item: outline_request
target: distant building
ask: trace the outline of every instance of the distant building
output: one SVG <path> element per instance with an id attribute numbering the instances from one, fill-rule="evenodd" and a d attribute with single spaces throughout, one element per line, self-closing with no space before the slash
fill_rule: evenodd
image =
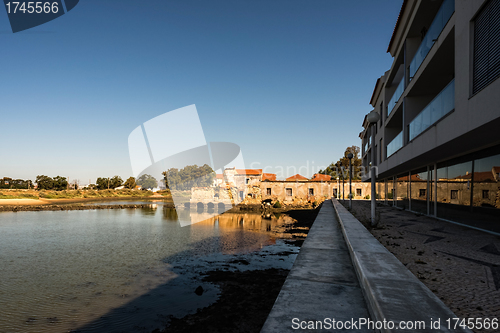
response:
<path id="1" fill-rule="evenodd" d="M 368 168 L 372 164 L 377 166 L 377 196 L 388 204 L 441 218 L 475 225 L 477 221 L 500 222 L 500 190 L 499 186 L 500 156 L 500 60 L 498 24 L 500 20 L 500 0 L 440 0 L 432 1 L 404 0 L 402 7 L 387 50 L 393 57 L 392 67 L 377 80 L 369 103 L 380 116 L 380 121 L 373 126 L 364 119 L 361 133 L 363 166 Z M 363 181 L 371 180 L 368 173 Z M 375 131 L 375 141 L 370 139 Z"/>
<path id="2" fill-rule="evenodd" d="M 262 176 L 262 181 L 276 181 L 276 174 L 268 173 L 263 173 Z"/>
<path id="3" fill-rule="evenodd" d="M 331 176 L 330 175 L 320 174 L 314 174 L 312 178 L 311 177 L 311 181 L 329 181 L 331 180 Z"/>
<path id="4" fill-rule="evenodd" d="M 295 174 L 297 175 L 294 175 L 290 177 L 286 178 L 286 181 L 298 181 L 305 182 L 309 180 L 309 179 L 299 174 Z"/>

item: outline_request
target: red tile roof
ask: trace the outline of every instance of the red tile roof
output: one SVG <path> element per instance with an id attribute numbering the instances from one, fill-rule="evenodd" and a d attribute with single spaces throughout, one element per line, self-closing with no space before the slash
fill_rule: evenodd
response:
<path id="1" fill-rule="evenodd" d="M 263 173 L 262 176 L 262 181 L 268 180 L 271 181 L 276 181 L 276 174 L 268 173 Z"/>
<path id="2" fill-rule="evenodd" d="M 331 176 L 330 175 L 318 174 L 314 174 L 313 178 L 310 180 L 315 181 L 329 181 L 331 180 Z"/>
<path id="3" fill-rule="evenodd" d="M 486 171 L 488 172 L 475 172 L 474 175 L 474 182 L 495 182 L 495 180 L 492 172 L 490 171 Z M 454 179 L 461 180 L 468 180 L 472 178 L 472 172 L 468 174 L 455 177 Z"/>
<path id="4" fill-rule="evenodd" d="M 262 174 L 262 169 L 236 169 L 236 174 L 243 175 L 258 175 Z"/>
<path id="5" fill-rule="evenodd" d="M 411 176 L 411 180 L 412 182 L 421 181 L 428 181 L 426 180 L 421 179 L 419 174 L 412 174 Z M 397 178 L 397 181 L 409 181 L 409 176 L 402 176 Z"/>
<path id="6" fill-rule="evenodd" d="M 296 175 L 286 178 L 286 181 L 306 181 L 309 180 L 305 177 L 299 174 L 296 174 Z"/>
<path id="7" fill-rule="evenodd" d="M 500 172 L 500 166 L 495 166 L 497 167 L 493 167 L 492 169 L 494 173 L 499 174 Z"/>
<path id="8" fill-rule="evenodd" d="M 223 177 L 223 174 L 216 174 L 216 179 L 223 179 L 224 175 Z"/>

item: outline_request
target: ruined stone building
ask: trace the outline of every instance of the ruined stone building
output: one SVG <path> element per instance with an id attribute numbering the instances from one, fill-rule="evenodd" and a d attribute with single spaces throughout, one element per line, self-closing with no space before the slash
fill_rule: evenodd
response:
<path id="1" fill-rule="evenodd" d="M 226 168 L 222 174 L 217 174 L 212 187 L 206 188 L 193 188 L 191 196 L 191 207 L 222 209 L 228 205 L 244 204 L 259 205 L 265 200 L 269 200 L 273 204 L 278 201 L 286 205 L 297 205 L 318 204 L 332 196 L 349 199 L 349 183 L 333 180 L 328 175 L 316 174 L 310 179 L 300 175 L 295 175 L 283 180 L 276 180 L 276 174 L 263 173 L 261 169 L 244 169 Z M 352 185 L 353 199 L 368 199 L 370 192 L 370 184 L 353 180 Z"/>

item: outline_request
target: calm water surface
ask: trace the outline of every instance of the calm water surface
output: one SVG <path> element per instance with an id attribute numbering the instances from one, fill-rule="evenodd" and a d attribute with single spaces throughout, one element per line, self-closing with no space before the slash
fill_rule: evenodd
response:
<path id="1" fill-rule="evenodd" d="M 298 248 L 287 245 L 279 239 L 284 225 L 291 223 L 292 219 L 285 215 L 264 219 L 260 215 L 226 214 L 190 226 L 180 227 L 179 220 L 192 218 L 189 211 L 178 211 L 165 208 L 159 203 L 147 209 L 126 209 L 77 211 L 5 212 L 0 214 L 0 332 L 148 332 L 165 324 L 169 315 L 181 316 L 213 303 L 219 294 L 218 287 L 200 281 L 200 272 L 216 268 L 237 269 L 236 264 L 244 259 L 246 269 L 277 267 L 290 268 L 295 257 L 276 255 L 285 252 L 296 253 Z M 202 296 L 197 296 L 193 291 L 200 284 L 206 289 Z"/>

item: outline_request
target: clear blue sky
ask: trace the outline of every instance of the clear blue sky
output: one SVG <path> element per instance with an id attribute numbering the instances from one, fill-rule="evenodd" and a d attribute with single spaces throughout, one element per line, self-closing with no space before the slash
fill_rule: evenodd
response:
<path id="1" fill-rule="evenodd" d="M 37 175 L 64 176 L 86 183 L 99 177 L 119 175 L 124 179 L 132 175 L 126 140 L 131 131 L 144 122 L 163 113 L 192 104 L 196 104 L 207 141 L 224 141 L 236 143 L 241 147 L 246 165 L 291 175 L 302 166 L 301 173 L 307 176 L 341 157 L 347 146 L 360 145 L 359 134 L 364 115 L 372 110 L 369 101 L 377 78 L 390 68 L 392 59 L 386 50 L 403 1 L 285 0 L 166 1 L 152 0 L 82 0 L 72 11 L 53 21 L 32 29 L 12 34 L 5 9 L 0 9 L 0 122 L 0 176 L 35 180 Z"/>

